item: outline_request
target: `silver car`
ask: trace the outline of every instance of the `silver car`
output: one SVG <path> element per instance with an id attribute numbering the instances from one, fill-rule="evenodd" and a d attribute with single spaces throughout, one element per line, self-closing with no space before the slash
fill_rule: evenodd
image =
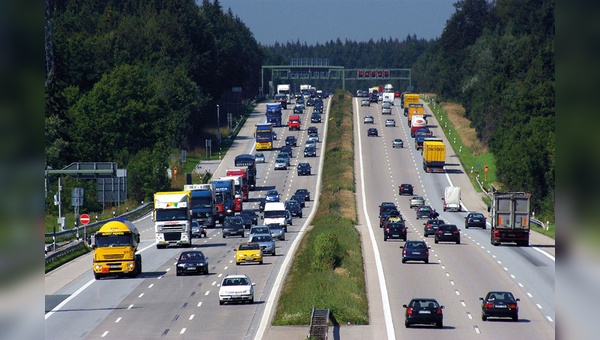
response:
<path id="1" fill-rule="evenodd" d="M 277 158 L 275 162 L 274 169 L 277 170 L 287 170 L 288 161 L 284 158 Z"/>
<path id="2" fill-rule="evenodd" d="M 271 230 L 270 232 L 271 227 L 263 225 L 255 225 L 257 226 L 253 226 L 250 228 L 248 241 L 250 242 L 253 236 L 255 236 L 263 234 L 271 234 Z"/>
<path id="3" fill-rule="evenodd" d="M 382 105 L 382 114 L 392 114 L 391 106 L 388 102 L 384 102 Z"/>
<path id="4" fill-rule="evenodd" d="M 319 142 L 319 139 L 318 134 L 314 133 L 313 133 L 309 135 L 308 140 L 308 141 L 312 141 Z"/>
<path id="5" fill-rule="evenodd" d="M 316 141 L 312 140 L 307 140 L 305 144 L 305 147 L 314 147 L 316 150 Z"/>
<path id="6" fill-rule="evenodd" d="M 397 138 L 393 140 L 392 145 L 393 148 L 403 148 L 403 140 L 399 138 Z"/>
<path id="7" fill-rule="evenodd" d="M 386 127 L 395 127 L 396 125 L 395 119 L 389 118 L 391 119 L 386 119 L 385 124 Z"/>
<path id="8" fill-rule="evenodd" d="M 361 106 L 370 106 L 370 102 L 369 99 L 362 99 L 361 102 Z"/>
<path id="9" fill-rule="evenodd" d="M 264 254 L 268 253 L 274 256 L 276 255 L 276 247 L 275 242 L 271 235 L 269 234 L 260 234 L 253 236 L 250 240 L 250 242 L 255 242 L 259 244 L 261 249 Z"/>
<path id="10" fill-rule="evenodd" d="M 374 117 L 370 115 L 366 116 L 365 115 L 363 122 L 364 124 L 371 123 L 369 124 L 374 124 Z"/>
<path id="11" fill-rule="evenodd" d="M 411 198 L 410 203 L 410 208 L 413 208 L 421 206 L 425 204 L 425 200 L 423 197 L 419 196 L 415 196 Z"/>
<path id="12" fill-rule="evenodd" d="M 265 163 L 266 159 L 264 154 L 262 153 L 256 153 L 255 156 L 255 162 L 258 163 Z"/>
<path id="13" fill-rule="evenodd" d="M 271 224 L 269 227 L 271 235 L 274 239 L 285 241 L 285 231 L 283 227 L 281 225 L 277 224 Z"/>

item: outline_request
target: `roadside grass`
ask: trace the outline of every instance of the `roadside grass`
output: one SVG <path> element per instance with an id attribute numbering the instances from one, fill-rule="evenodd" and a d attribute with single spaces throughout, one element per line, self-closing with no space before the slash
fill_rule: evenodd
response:
<path id="1" fill-rule="evenodd" d="M 348 324 L 368 324 L 368 303 L 366 292 L 362 251 L 360 236 L 356 228 L 357 214 L 355 197 L 353 141 L 352 98 L 347 91 L 337 91 L 333 97 L 329 114 L 327 142 L 322 175 L 322 189 L 319 198 L 319 207 L 312 222 L 312 227 L 304 237 L 295 256 L 280 296 L 273 322 L 274 325 L 309 325 L 312 308 L 329 308 L 339 323 Z M 335 265 L 324 270 L 315 269 L 314 263 L 319 260 L 319 239 L 328 235 L 335 239 Z"/>
<path id="2" fill-rule="evenodd" d="M 45 265 L 45 273 L 47 273 L 76 258 L 90 252 L 93 249 L 84 245 L 83 247 L 71 253 L 53 261 Z M 91 270 L 91 265 L 90 268 Z"/>

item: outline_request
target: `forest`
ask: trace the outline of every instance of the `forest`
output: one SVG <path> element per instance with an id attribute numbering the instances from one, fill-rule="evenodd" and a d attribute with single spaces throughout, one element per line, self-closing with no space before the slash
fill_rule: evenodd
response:
<path id="1" fill-rule="evenodd" d="M 439 39 L 427 40 L 409 34 L 404 39 L 390 38 L 362 42 L 337 40 L 311 46 L 299 41 L 260 45 L 243 22 L 230 11 L 222 8 L 218 1 L 203 0 L 199 5 L 192 1 L 120 1 L 82 2 L 72 1 L 51 1 L 46 14 L 51 38 L 51 67 L 47 67 L 45 121 L 45 143 L 46 165 L 58 169 L 77 161 L 114 161 L 128 170 L 129 196 L 137 200 L 149 199 L 154 192 L 168 188 L 166 173 L 168 158 L 173 149 L 194 149 L 203 139 L 198 137 L 204 127 L 215 124 L 214 108 L 225 91 L 234 86 L 242 86 L 246 97 L 254 97 L 259 91 L 261 65 L 288 65 L 292 58 L 329 58 L 329 64 L 353 68 L 365 67 L 411 68 L 414 92 L 436 92 L 440 99 L 462 104 L 480 139 L 495 155 L 499 176 L 506 190 L 525 191 L 533 194 L 534 210 L 553 214 L 555 185 L 554 2 L 549 0 L 459 0 Z"/>

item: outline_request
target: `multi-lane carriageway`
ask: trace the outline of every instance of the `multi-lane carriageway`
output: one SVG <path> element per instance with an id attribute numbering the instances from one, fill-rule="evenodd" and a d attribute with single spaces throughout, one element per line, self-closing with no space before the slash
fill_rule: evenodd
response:
<path id="1" fill-rule="evenodd" d="M 488 241 L 489 230 L 462 230 L 462 244 L 433 244 L 431 237 L 426 239 L 432 247 L 430 264 L 400 264 L 400 241 L 384 241 L 377 222 L 377 207 L 381 201 L 395 201 L 407 220 L 409 239 L 422 239 L 422 221 L 414 220 L 414 212 L 408 208 L 408 197 L 397 196 L 397 186 L 405 181 L 415 185 L 415 194 L 421 194 L 440 212 L 444 187 L 451 181 L 463 189 L 463 202 L 467 209 L 481 211 L 484 207 L 458 165 L 450 165 L 451 174 L 424 174 L 420 162 L 420 153 L 413 150 L 406 119 L 394 105 L 393 115 L 398 127 L 385 127 L 380 105 L 361 108 L 360 102 L 354 98 L 356 170 L 359 222 L 366 268 L 369 300 L 370 326 L 344 326 L 335 333 L 344 339 L 388 339 L 418 336 L 454 339 L 533 338 L 554 338 L 554 260 L 548 240 L 533 235 L 532 247 L 524 248 L 506 246 L 492 247 Z M 47 310 L 45 323 L 47 339 L 108 338 L 183 338 L 224 339 L 259 338 L 306 338 L 307 328 L 287 327 L 270 327 L 268 322 L 274 311 L 277 291 L 281 288 L 284 272 L 310 217 L 308 211 L 314 210 L 323 149 L 325 124 L 309 124 L 310 110 L 302 115 L 303 130 L 290 132 L 279 127 L 278 148 L 288 134 L 297 135 L 299 147 L 295 148 L 292 168 L 287 171 L 273 171 L 275 151 L 267 152 L 267 163 L 258 165 L 258 187 L 244 208 L 257 209 L 256 197 L 262 196 L 269 188 L 276 188 L 285 200 L 298 188 L 308 188 L 313 196 L 302 219 L 295 219 L 285 241 L 278 241 L 278 257 L 266 257 L 265 264 L 236 266 L 233 262 L 234 247 L 242 240 L 237 238 L 223 239 L 218 228 L 209 230 L 209 239 L 195 239 L 195 247 L 209 256 L 210 275 L 176 277 L 174 273 L 175 258 L 183 250 L 178 248 L 157 250 L 154 245 L 153 225 L 149 216 L 134 222 L 142 232 L 141 250 L 144 261 L 144 273 L 136 279 L 93 280 L 90 254 L 46 275 Z M 480 321 L 478 296 L 492 289 L 510 290 L 520 298 L 520 321 Z M 435 297 L 444 306 L 445 326 L 442 330 L 424 327 L 404 328 L 403 305 L 413 297 Z M 256 284 L 256 303 L 252 305 L 218 305 L 217 291 L 221 278 L 230 273 L 247 273 Z M 215 174 L 221 177 L 238 153 L 253 153 L 253 126 L 263 119 L 264 105 L 259 105 L 246 124 Z M 306 137 L 305 127 L 311 125 L 318 126 L 322 142 L 318 144 L 318 157 L 305 159 L 301 154 Z M 372 113 L 380 136 L 367 138 L 362 116 Z M 312 163 L 313 175 L 297 177 L 294 165 L 301 161 Z M 461 226 L 464 213 L 442 213 L 442 218 Z M 395 138 L 405 139 L 405 149 L 391 149 L 391 141 Z M 432 116 L 428 121 L 437 136 L 443 135 Z M 449 152 L 447 163 L 457 163 Z M 292 111 L 284 110 L 284 119 Z"/>

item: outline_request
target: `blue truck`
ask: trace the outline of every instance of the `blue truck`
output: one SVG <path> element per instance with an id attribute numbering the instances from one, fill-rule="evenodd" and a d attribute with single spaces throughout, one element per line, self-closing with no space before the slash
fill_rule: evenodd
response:
<path id="1" fill-rule="evenodd" d="M 266 123 L 270 123 L 274 126 L 278 126 L 276 127 L 282 126 L 282 110 L 281 103 L 268 103 L 267 105 L 266 118 Z"/>
<path id="2" fill-rule="evenodd" d="M 198 221 L 199 224 L 207 227 L 214 228 L 216 223 L 217 208 L 216 203 L 216 189 L 214 184 L 188 184 L 184 185 L 184 191 L 190 191 L 191 195 L 191 201 L 190 212 L 192 219 Z"/>

